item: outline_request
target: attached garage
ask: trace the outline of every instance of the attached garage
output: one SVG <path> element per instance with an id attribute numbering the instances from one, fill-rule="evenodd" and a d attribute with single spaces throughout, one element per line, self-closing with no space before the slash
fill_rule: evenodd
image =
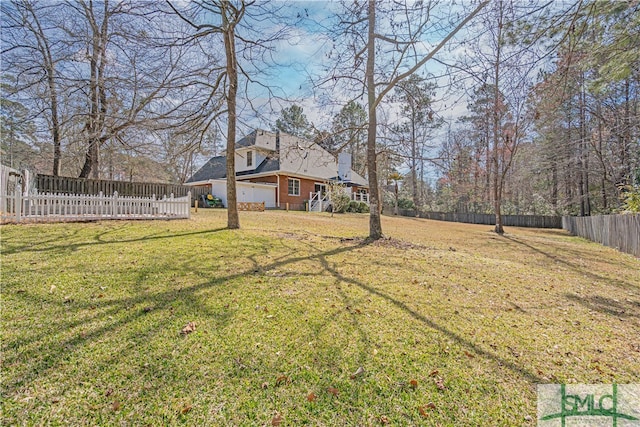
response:
<path id="1" fill-rule="evenodd" d="M 276 208 L 276 198 L 277 184 L 252 183 L 252 182 L 237 181 L 236 186 L 237 202 L 251 202 L 260 203 L 264 202 L 266 208 Z M 221 199 L 225 207 L 227 206 L 227 191 L 226 186 L 227 184 L 225 179 L 211 180 L 207 182 L 190 183 L 190 185 L 199 186 L 210 186 L 211 190 L 211 194 Z"/>

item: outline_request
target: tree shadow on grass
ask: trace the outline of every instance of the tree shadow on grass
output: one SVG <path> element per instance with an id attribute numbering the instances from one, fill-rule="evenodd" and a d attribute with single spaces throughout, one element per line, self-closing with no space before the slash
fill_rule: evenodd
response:
<path id="1" fill-rule="evenodd" d="M 82 346 L 91 341 L 98 341 L 107 335 L 145 316 L 157 307 L 162 307 L 176 300 L 184 302 L 187 298 L 192 308 L 207 313 L 208 309 L 195 294 L 200 291 L 216 287 L 226 283 L 255 273 L 256 266 L 252 266 L 249 270 L 244 270 L 240 272 L 207 280 L 198 284 L 151 294 L 142 293 L 130 297 L 108 300 L 78 302 L 71 305 L 59 298 L 47 297 L 45 301 L 40 297 L 25 291 L 14 293 L 13 297 L 25 301 L 31 305 L 41 305 L 45 303 L 57 305 L 60 310 L 72 307 L 76 312 L 82 309 L 95 313 L 86 318 L 74 320 L 53 319 L 49 329 L 28 338 L 20 337 L 12 341 L 4 341 L 2 348 L 7 349 L 15 349 L 12 356 L 5 355 L 3 366 L 8 367 L 21 360 L 37 361 L 30 364 L 27 372 L 16 372 L 4 378 L 4 390 L 10 394 L 14 394 L 21 388 L 40 377 L 45 376 L 60 363 L 68 358 L 71 352 L 80 350 Z M 106 324 L 81 335 L 79 330 L 77 336 L 58 343 L 55 348 L 47 347 L 43 341 L 49 335 L 57 331 L 79 328 L 92 322 L 105 322 Z M 260 270 L 265 271 L 308 260 L 317 259 L 318 255 L 292 257 L 263 266 Z M 324 252 L 326 256 L 335 255 L 352 250 L 354 246 L 349 247 L 340 247 Z M 154 328 L 159 331 L 167 327 L 175 327 L 175 318 L 168 319 Z M 138 308 L 131 309 L 138 306 L 148 307 L 148 310 Z M 119 357 L 124 358 L 126 353 L 122 352 Z M 184 233 L 183 235 L 201 234 L 198 233 Z M 117 315 L 118 319 L 110 320 Z M 107 363 L 103 368 L 108 369 Z"/>
<path id="2" fill-rule="evenodd" d="M 381 298 L 389 303 L 405 312 L 413 318 L 428 327 L 446 336 L 458 344 L 473 351 L 478 355 L 487 359 L 499 365 L 507 368 L 519 376 L 530 382 L 537 383 L 543 382 L 543 379 L 530 370 L 511 362 L 492 352 L 482 348 L 477 344 L 466 338 L 462 335 L 440 324 L 411 308 L 404 302 L 394 298 L 379 289 L 343 275 L 330 265 L 325 256 L 321 255 L 319 259 L 324 269 L 341 282 L 354 285 L 371 294 Z"/>
<path id="3" fill-rule="evenodd" d="M 554 255 L 512 236 L 502 235 L 504 239 L 517 245 L 524 247 L 533 252 L 541 255 L 555 262 L 563 265 L 574 272 L 588 277 L 592 280 L 605 282 L 626 290 L 640 290 L 640 282 L 636 284 L 631 283 L 624 280 L 609 278 L 611 277 L 602 276 L 587 270 L 578 264 L 568 261 L 566 257 L 562 257 Z M 570 250 L 562 249 L 566 253 L 571 253 Z"/>
<path id="4" fill-rule="evenodd" d="M 574 294 L 565 293 L 565 297 L 570 300 L 578 303 L 590 310 L 599 312 L 609 316 L 615 316 L 621 318 L 626 318 L 635 317 L 640 318 L 640 302 L 629 300 L 622 301 L 597 295 L 592 295 L 585 297 Z"/>
<path id="5" fill-rule="evenodd" d="M 330 257 L 353 251 L 367 246 L 370 242 L 366 240 L 356 243 L 350 242 L 328 250 L 321 250 L 312 246 L 315 253 L 297 257 L 293 252 L 286 258 L 262 265 L 249 255 L 251 262 L 249 268 L 237 273 L 216 277 L 193 285 L 151 294 L 141 293 L 120 299 L 74 303 L 73 310 L 90 309 L 92 314 L 82 319 L 70 320 L 55 319 L 50 329 L 57 331 L 78 328 L 92 322 L 105 323 L 81 335 L 80 333 L 61 342 L 53 348 L 47 348 L 44 342 L 47 333 L 32 336 L 27 340 L 20 338 L 3 344 L 3 348 L 13 348 L 12 355 L 5 358 L 3 366 L 11 366 L 19 359 L 34 361 L 25 372 L 15 372 L 10 376 L 5 377 L 4 388 L 8 395 L 12 395 L 39 378 L 47 375 L 75 352 L 79 352 L 90 342 L 104 341 L 106 335 L 123 330 L 126 326 L 165 308 L 172 301 L 181 301 L 211 317 L 215 316 L 196 294 L 200 291 L 217 287 L 249 275 L 264 272 L 307 261 L 316 261 L 321 268 L 315 274 L 325 272 L 335 278 L 336 284 L 344 283 L 356 286 L 370 294 L 383 299 L 393 306 L 400 309 L 425 326 L 435 330 L 478 355 L 506 368 L 529 382 L 543 382 L 534 372 L 482 347 L 463 335 L 431 319 L 408 306 L 405 302 L 397 299 L 375 287 L 344 275 L 330 261 Z M 168 316 L 147 326 L 146 340 L 168 328 L 175 328 L 176 319 Z M 147 238 L 160 239 L 216 232 L 223 229 L 210 230 L 133 239 L 128 241 L 142 241 Z M 14 297 L 25 300 L 31 305 L 43 304 L 42 298 L 23 291 Z M 351 312 L 351 321 L 358 331 L 359 337 L 366 344 L 370 340 L 359 325 L 360 319 Z M 105 360 L 96 364 L 95 369 L 108 369 L 113 360 Z M 127 346 L 116 356 L 122 361 L 133 348 Z M 52 297 L 46 302 L 63 306 L 66 302 Z M 371 352 L 362 350 L 359 363 L 364 364 L 366 358 Z M 232 322 L 234 315 L 230 311 L 221 322 Z M 105 242 L 101 243 L 88 243 L 83 245 L 115 243 L 123 242 Z M 129 335 L 137 332 L 128 330 Z M 346 302 L 347 295 L 341 295 Z M 325 322 L 332 322 L 330 316 Z"/>
<path id="6" fill-rule="evenodd" d="M 33 245 L 17 245 L 6 250 L 2 250 L 4 255 L 10 255 L 19 252 L 33 252 L 37 253 L 44 252 L 56 252 L 75 251 L 84 247 L 90 247 L 98 245 L 121 244 L 150 241 L 158 240 L 179 238 L 197 235 L 206 235 L 228 230 L 227 228 L 212 229 L 186 232 L 169 234 L 163 234 L 157 233 L 136 238 L 113 240 L 104 240 L 103 237 L 114 230 L 109 230 L 95 235 L 92 241 L 75 243 L 60 245 L 53 245 L 45 247 L 33 247 Z M 57 238 L 42 242 L 38 242 L 38 246 L 58 240 Z M 6 243 L 11 244 L 11 239 L 3 238 Z"/>

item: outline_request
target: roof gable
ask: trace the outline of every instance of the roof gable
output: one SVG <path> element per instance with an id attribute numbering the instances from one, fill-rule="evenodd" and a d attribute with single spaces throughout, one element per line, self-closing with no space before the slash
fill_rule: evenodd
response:
<path id="1" fill-rule="evenodd" d="M 236 176 L 248 176 L 267 173 L 271 172 L 305 176 L 325 180 L 334 180 L 338 175 L 338 163 L 335 156 L 314 142 L 283 133 L 276 133 L 260 130 L 256 130 L 239 140 L 235 145 L 236 150 L 244 151 L 248 148 L 254 148 L 263 151 L 266 155 L 263 161 L 253 169 L 236 172 Z M 187 180 L 188 183 L 206 181 L 213 179 L 221 179 L 226 178 L 226 156 L 218 156 L 212 158 Z M 351 182 L 361 185 L 367 185 L 366 180 L 353 171 Z"/>

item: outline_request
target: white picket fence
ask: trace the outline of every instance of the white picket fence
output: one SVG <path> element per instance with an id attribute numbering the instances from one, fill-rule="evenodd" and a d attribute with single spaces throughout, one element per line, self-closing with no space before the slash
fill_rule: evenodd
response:
<path id="1" fill-rule="evenodd" d="M 111 219 L 171 219 L 190 218 L 190 205 L 191 197 L 190 192 L 186 197 L 175 198 L 171 195 L 158 200 L 154 195 L 150 198 L 136 197 L 121 197 L 116 191 L 111 197 L 102 194 L 96 195 L 32 194 L 23 195 L 18 185 L 12 195 L 0 194 L 0 223 L 79 221 Z"/>

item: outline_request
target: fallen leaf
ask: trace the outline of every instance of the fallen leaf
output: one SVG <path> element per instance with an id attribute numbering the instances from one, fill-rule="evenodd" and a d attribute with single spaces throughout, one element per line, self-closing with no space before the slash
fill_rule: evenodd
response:
<path id="1" fill-rule="evenodd" d="M 328 387 L 327 391 L 331 394 L 335 396 L 337 396 L 339 394 L 339 390 L 336 388 L 332 387 Z"/>
<path id="2" fill-rule="evenodd" d="M 419 408 L 418 407 L 420 415 L 424 418 L 428 418 L 429 416 L 425 410 L 425 408 L 421 406 Z"/>
<path id="3" fill-rule="evenodd" d="M 280 414 L 276 414 L 272 419 L 271 421 L 271 425 L 274 426 L 278 426 L 280 425 L 282 421 L 282 417 Z"/>
<path id="4" fill-rule="evenodd" d="M 192 406 L 186 403 L 185 403 L 182 408 L 180 412 L 183 414 L 185 414 L 192 410 Z"/>
<path id="5" fill-rule="evenodd" d="M 307 400 L 310 402 L 312 402 L 316 400 L 317 398 L 317 396 L 312 392 L 307 396 Z"/>
<path id="6" fill-rule="evenodd" d="M 112 404 L 111 406 L 113 411 L 118 411 L 121 407 L 121 403 L 117 400 L 115 400 Z"/>
<path id="7" fill-rule="evenodd" d="M 351 380 L 355 379 L 360 376 L 365 372 L 363 367 L 360 366 L 350 377 Z"/>
<path id="8" fill-rule="evenodd" d="M 469 358 L 474 358 L 475 356 L 471 353 L 465 350 L 464 349 L 464 354 Z"/>
<path id="9" fill-rule="evenodd" d="M 383 415 L 381 416 L 380 417 L 380 422 L 383 424 L 388 424 L 389 422 L 389 420 L 387 416 Z"/>
<path id="10" fill-rule="evenodd" d="M 434 379 L 436 385 L 438 389 L 443 390 L 447 389 L 446 388 L 445 384 L 444 386 L 444 380 L 440 377 L 438 377 Z"/>
<path id="11" fill-rule="evenodd" d="M 107 397 L 113 394 L 114 390 L 111 388 L 110 388 L 106 390 L 105 395 Z"/>
<path id="12" fill-rule="evenodd" d="M 433 370 L 429 375 L 430 377 L 434 377 L 438 375 L 439 373 L 439 371 L 437 370 Z"/>
<path id="13" fill-rule="evenodd" d="M 182 328 L 181 333 L 181 334 L 186 335 L 195 331 L 196 327 L 196 323 L 191 321 L 190 321 Z"/>
<path id="14" fill-rule="evenodd" d="M 431 409 L 435 409 L 436 407 L 434 403 L 432 402 L 431 402 L 426 405 L 425 404 L 425 408 Z"/>
<path id="15" fill-rule="evenodd" d="M 267 389 L 269 385 L 268 382 L 264 382 L 261 384 L 261 388 L 263 389 Z"/>
<path id="16" fill-rule="evenodd" d="M 410 384 L 411 388 L 416 389 L 418 385 L 418 384 L 417 380 L 413 379 L 411 381 L 410 379 Z"/>
<path id="17" fill-rule="evenodd" d="M 285 375 L 281 375 L 283 376 L 279 376 L 276 380 L 276 386 L 281 385 L 279 384 L 285 383 L 285 384 L 289 383 L 289 380 L 287 376 Z"/>

